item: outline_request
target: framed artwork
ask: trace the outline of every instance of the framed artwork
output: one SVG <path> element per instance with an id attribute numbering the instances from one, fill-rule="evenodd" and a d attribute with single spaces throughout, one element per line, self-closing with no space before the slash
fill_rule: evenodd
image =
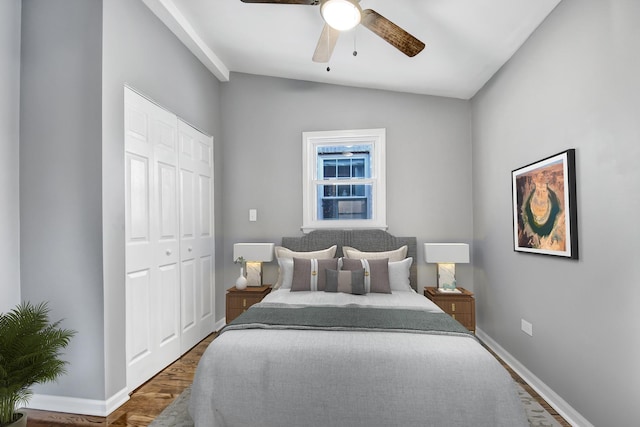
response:
<path id="1" fill-rule="evenodd" d="M 524 252 L 578 259 L 577 213 L 576 202 L 575 149 L 570 149 L 512 171 L 514 251 Z"/>

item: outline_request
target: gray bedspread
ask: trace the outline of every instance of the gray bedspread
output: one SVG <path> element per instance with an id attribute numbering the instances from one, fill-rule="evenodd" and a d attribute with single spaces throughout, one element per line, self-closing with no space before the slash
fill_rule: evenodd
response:
<path id="1" fill-rule="evenodd" d="M 276 307 L 272 305 L 258 304 L 235 319 L 223 329 L 221 333 L 229 330 L 252 329 L 287 329 L 310 330 L 337 330 L 421 333 L 456 335 L 475 337 L 471 332 L 446 313 L 404 309 L 390 309 L 355 306 L 333 307 L 291 307 L 284 305 Z"/>
<path id="2" fill-rule="evenodd" d="M 402 333 L 379 330 L 330 330 L 326 328 L 294 329 L 246 329 L 239 321 L 236 327 L 232 325 L 212 342 L 200 361 L 194 381 L 189 409 L 196 426 L 229 427 L 301 427 L 344 426 L 353 427 L 422 426 L 526 427 L 528 423 L 513 380 L 496 359 L 485 350 L 477 340 L 459 333 Z"/>

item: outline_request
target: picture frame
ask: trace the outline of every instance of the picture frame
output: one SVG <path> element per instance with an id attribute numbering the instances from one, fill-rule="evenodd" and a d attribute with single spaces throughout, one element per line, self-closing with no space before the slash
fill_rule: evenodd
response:
<path id="1" fill-rule="evenodd" d="M 514 250 L 520 252 L 556 256 L 578 260 L 577 208 L 576 201 L 575 149 L 569 149 L 512 171 L 513 228 Z"/>

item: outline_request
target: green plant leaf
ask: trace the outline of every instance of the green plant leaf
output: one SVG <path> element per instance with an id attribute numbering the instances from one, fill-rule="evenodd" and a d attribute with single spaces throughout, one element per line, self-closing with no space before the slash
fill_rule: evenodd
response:
<path id="1" fill-rule="evenodd" d="M 52 323 L 49 320 L 49 309 L 46 302 L 34 305 L 29 302 L 23 302 L 8 313 L 0 314 L 0 425 L 14 421 L 16 408 L 26 404 L 32 395 L 30 388 L 34 384 L 54 381 L 61 375 L 65 373 L 67 362 L 60 359 L 63 349 L 67 347 L 76 331 L 59 328 L 60 320 Z"/>

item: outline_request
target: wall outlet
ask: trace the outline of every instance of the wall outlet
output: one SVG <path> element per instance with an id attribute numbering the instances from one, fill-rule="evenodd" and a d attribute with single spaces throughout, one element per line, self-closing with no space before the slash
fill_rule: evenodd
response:
<path id="1" fill-rule="evenodd" d="M 255 209 L 250 209 L 249 212 L 249 221 L 253 222 L 257 221 L 257 210 Z"/>
<path id="2" fill-rule="evenodd" d="M 521 329 L 522 331 L 530 336 L 534 335 L 533 334 L 532 324 L 529 322 L 523 319 L 521 319 Z"/>

